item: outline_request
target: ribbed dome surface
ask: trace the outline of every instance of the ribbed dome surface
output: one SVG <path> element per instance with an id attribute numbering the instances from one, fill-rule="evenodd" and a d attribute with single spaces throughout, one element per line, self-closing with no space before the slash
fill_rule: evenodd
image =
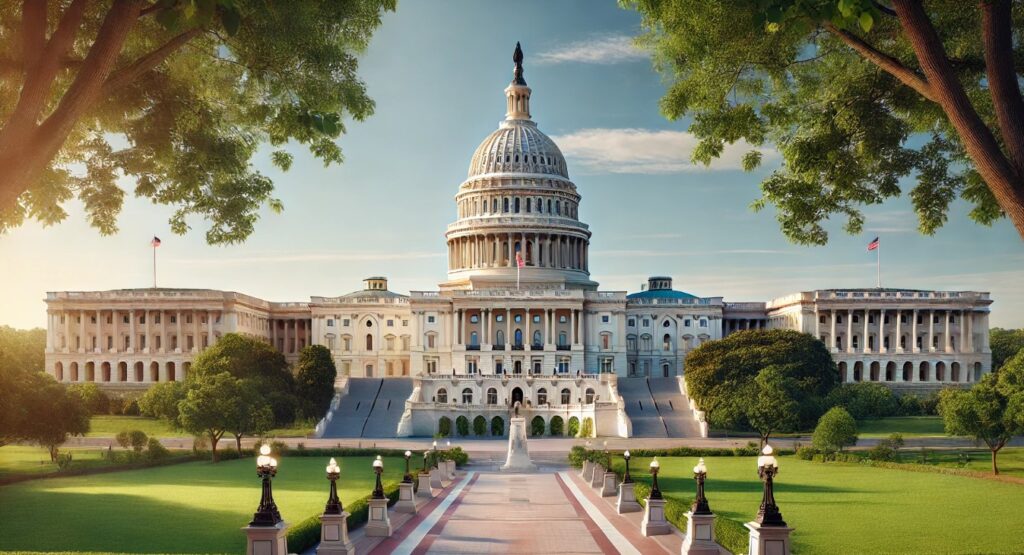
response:
<path id="1" fill-rule="evenodd" d="M 473 155 L 468 173 L 469 177 L 485 174 L 509 172 L 551 174 L 569 178 L 565 160 L 557 145 L 547 136 L 539 130 L 533 122 L 526 120 L 504 121 L 501 127 L 489 135 L 478 147 Z"/>

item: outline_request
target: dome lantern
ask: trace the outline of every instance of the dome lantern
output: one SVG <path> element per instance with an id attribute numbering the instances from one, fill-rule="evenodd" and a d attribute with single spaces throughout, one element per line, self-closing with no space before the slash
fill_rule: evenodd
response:
<path id="1" fill-rule="evenodd" d="M 505 90 L 507 101 L 507 109 L 506 120 L 530 120 L 529 102 L 531 91 L 523 77 L 523 53 L 519 42 L 517 42 L 513 57 L 514 65 L 514 73 L 513 80 Z"/>

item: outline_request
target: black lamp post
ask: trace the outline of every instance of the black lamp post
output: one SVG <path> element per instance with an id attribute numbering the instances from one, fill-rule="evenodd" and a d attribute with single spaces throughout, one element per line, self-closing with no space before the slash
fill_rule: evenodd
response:
<path id="1" fill-rule="evenodd" d="M 373 462 L 373 468 L 376 475 L 376 479 L 375 488 L 372 493 L 372 497 L 375 499 L 381 499 L 385 498 L 381 477 L 383 470 L 383 464 L 381 456 L 378 455 Z"/>
<path id="2" fill-rule="evenodd" d="M 700 458 L 698 463 L 694 468 L 694 477 L 697 483 L 697 493 L 696 498 L 691 507 L 691 512 L 696 515 L 707 515 L 712 514 L 706 497 L 704 488 L 706 476 L 706 467 L 703 458 Z"/>
<path id="3" fill-rule="evenodd" d="M 649 465 L 650 470 L 653 479 L 652 486 L 649 498 L 652 499 L 663 499 L 662 494 L 659 488 L 657 476 L 660 468 L 660 464 L 655 457 Z"/>
<path id="4" fill-rule="evenodd" d="M 778 527 L 786 527 L 785 522 L 774 498 L 773 479 L 778 473 L 778 462 L 772 454 L 774 449 L 767 444 L 758 458 L 758 474 L 764 484 L 763 497 L 755 522 L 763 526 Z"/>
<path id="5" fill-rule="evenodd" d="M 631 456 L 629 451 L 625 449 L 623 455 L 625 462 L 625 475 L 624 473 L 623 483 L 633 483 L 629 470 L 629 463 Z"/>
<path id="6" fill-rule="evenodd" d="M 275 526 L 283 520 L 273 499 L 272 492 L 271 478 L 276 475 L 278 461 L 270 456 L 270 445 L 263 445 L 260 449 L 260 454 L 257 458 L 257 474 L 262 480 L 262 489 L 261 500 L 250 526 Z"/>
<path id="7" fill-rule="evenodd" d="M 342 513 L 343 508 L 337 493 L 336 482 L 340 476 L 340 469 L 334 458 L 331 458 L 326 470 L 327 479 L 330 481 L 330 491 L 329 498 L 325 507 L 324 513 L 337 515 Z"/>
<path id="8" fill-rule="evenodd" d="M 410 460 L 412 453 L 408 450 L 404 453 L 405 459 L 405 473 L 403 479 L 403 483 L 412 483 L 412 476 L 410 472 Z"/>

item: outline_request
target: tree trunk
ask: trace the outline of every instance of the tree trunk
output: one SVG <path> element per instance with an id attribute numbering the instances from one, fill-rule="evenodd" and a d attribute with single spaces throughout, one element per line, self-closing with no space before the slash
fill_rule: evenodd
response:
<path id="1" fill-rule="evenodd" d="M 1024 182 L 1000 147 L 991 131 L 977 113 L 958 79 L 946 54 L 943 45 L 920 0 L 893 0 L 893 5 L 905 34 L 913 48 L 928 82 L 934 90 L 937 102 L 947 116 L 959 135 L 970 158 L 993 194 L 1002 210 L 1012 222 L 1022 240 L 1024 240 Z"/>
<path id="2" fill-rule="evenodd" d="M 1002 137 L 1017 173 L 1024 176 L 1024 100 L 1021 93 L 1013 57 L 1011 1 L 1007 0 L 980 1 L 982 16 L 982 33 L 986 71 L 989 88 Z"/>
<path id="3" fill-rule="evenodd" d="M 997 455 L 999 448 L 991 449 L 991 458 L 992 468 L 993 474 L 998 475 L 999 471 L 997 465 Z"/>
<path id="4" fill-rule="evenodd" d="M 240 455 L 241 451 L 241 444 L 243 435 L 237 434 L 235 435 L 236 443 L 236 450 Z"/>
<path id="5" fill-rule="evenodd" d="M 210 435 L 211 445 L 211 449 L 212 461 L 217 464 L 218 461 L 217 446 L 220 438 L 221 437 L 212 433 Z"/>

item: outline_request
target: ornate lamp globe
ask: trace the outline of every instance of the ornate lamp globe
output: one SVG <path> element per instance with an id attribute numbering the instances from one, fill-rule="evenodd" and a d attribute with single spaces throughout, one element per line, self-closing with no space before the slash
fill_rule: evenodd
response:
<path id="1" fill-rule="evenodd" d="M 755 521 L 763 526 L 785 527 L 786 525 L 774 497 L 774 477 L 779 473 L 778 462 L 773 454 L 773 448 L 767 444 L 762 451 L 762 455 L 758 457 L 758 475 L 764 486 L 762 500 Z"/>
<path id="2" fill-rule="evenodd" d="M 373 498 L 378 499 L 382 499 L 385 497 L 381 479 L 381 477 L 383 470 L 383 463 L 382 458 L 379 454 L 373 462 L 372 466 L 376 475 L 376 479 L 375 488 L 372 494 Z"/>
<path id="3" fill-rule="evenodd" d="M 405 462 L 405 473 L 403 477 L 403 482 L 408 483 L 412 483 L 412 477 L 409 466 L 412 453 L 410 450 L 406 450 L 404 454 Z"/>
<path id="4" fill-rule="evenodd" d="M 623 483 L 632 483 L 633 481 L 630 474 L 629 469 L 629 463 L 631 455 L 628 449 L 624 451 L 623 456 L 625 463 L 625 468 L 626 466 L 625 473 L 623 479 Z"/>
<path id="5" fill-rule="evenodd" d="M 342 505 L 337 495 L 336 482 L 340 475 L 340 468 L 333 457 L 325 469 L 327 478 L 330 483 L 330 492 L 328 501 L 325 507 L 324 514 L 342 514 Z"/>
<path id="6" fill-rule="evenodd" d="M 278 461 L 270 455 L 271 451 L 269 445 L 263 444 L 260 449 L 256 460 L 257 468 L 257 476 L 261 478 L 262 483 L 261 500 L 250 526 L 274 526 L 283 521 L 272 495 L 272 489 L 271 478 L 276 475 Z"/>
<path id="7" fill-rule="evenodd" d="M 706 498 L 704 489 L 707 469 L 703 458 L 700 458 L 698 463 L 693 469 L 694 473 L 694 477 L 697 483 L 697 492 L 695 500 L 691 506 L 691 511 L 695 514 L 703 515 L 712 514 L 708 502 Z"/>
<path id="8" fill-rule="evenodd" d="M 655 457 L 651 462 L 649 466 L 650 472 L 652 476 L 652 488 L 650 494 L 651 499 L 663 499 L 658 483 L 658 473 L 660 469 L 660 464 Z"/>

